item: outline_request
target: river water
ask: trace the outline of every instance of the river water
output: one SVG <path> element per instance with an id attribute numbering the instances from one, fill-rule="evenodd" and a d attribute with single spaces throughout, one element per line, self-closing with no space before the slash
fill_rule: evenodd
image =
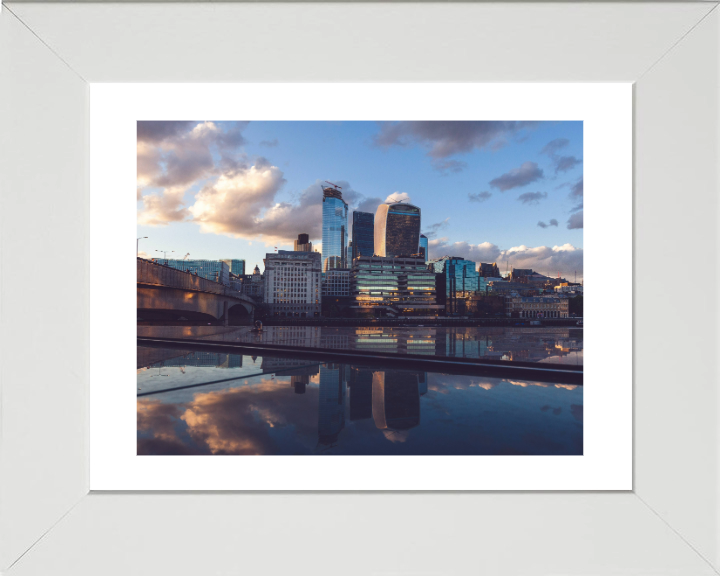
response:
<path id="1" fill-rule="evenodd" d="M 138 413 L 137 454 L 276 455 L 579 455 L 583 453 L 583 386 L 412 370 L 327 362 L 277 356 L 252 356 L 192 350 L 192 345 L 184 350 L 138 347 L 137 398 Z M 566 329 L 451 328 L 428 330 L 424 328 L 400 329 L 315 329 L 300 332 L 296 328 L 264 332 L 266 340 L 352 347 L 373 346 L 403 354 L 412 353 L 582 364 L 582 330 Z M 246 329 L 204 330 L 194 327 L 189 337 L 231 340 L 257 337 Z M 165 328 L 152 327 L 156 335 Z"/>

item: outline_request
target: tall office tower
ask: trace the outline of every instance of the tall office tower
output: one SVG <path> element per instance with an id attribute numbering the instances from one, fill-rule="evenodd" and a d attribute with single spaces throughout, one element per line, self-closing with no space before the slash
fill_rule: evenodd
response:
<path id="1" fill-rule="evenodd" d="M 428 256 L 428 239 L 425 235 L 421 234 L 420 237 L 419 248 L 419 252 L 423 257 L 425 262 L 427 263 L 429 259 Z"/>
<path id="2" fill-rule="evenodd" d="M 325 187 L 323 191 L 322 222 L 322 250 L 321 254 L 322 272 L 336 268 L 346 268 L 347 225 L 348 205 L 343 199 L 339 188 Z"/>
<path id="3" fill-rule="evenodd" d="M 351 261 L 360 256 L 374 256 L 374 226 L 375 218 L 374 214 L 367 212 L 361 212 L 355 211 L 353 215 L 352 244 Z M 351 262 L 347 264 L 351 266 Z"/>
<path id="4" fill-rule="evenodd" d="M 319 316 L 321 309 L 321 285 L 320 254 L 312 252 L 281 251 L 277 253 L 267 253 L 264 262 L 265 266 L 264 285 L 264 301 L 273 316 L 296 317 L 302 318 Z"/>
<path id="5" fill-rule="evenodd" d="M 402 203 L 395 203 L 391 204 L 380 204 L 375 215 L 374 230 L 374 255 L 385 257 L 395 257 L 399 256 L 408 257 L 418 254 L 419 250 L 421 219 L 420 208 L 410 204 Z"/>
<path id="6" fill-rule="evenodd" d="M 309 240 L 309 235 L 304 233 L 298 234 L 298 239 L 294 241 L 294 251 L 313 252 L 312 244 Z"/>
<path id="7" fill-rule="evenodd" d="M 223 259 L 221 261 L 226 263 L 229 267 L 232 274 L 237 275 L 245 275 L 245 259 Z"/>

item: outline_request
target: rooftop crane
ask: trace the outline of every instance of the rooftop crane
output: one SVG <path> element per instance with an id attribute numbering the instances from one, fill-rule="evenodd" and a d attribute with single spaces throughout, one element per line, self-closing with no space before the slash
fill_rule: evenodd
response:
<path id="1" fill-rule="evenodd" d="M 329 184 L 335 188 L 337 190 L 341 190 L 341 187 L 331 182 L 326 180 L 325 182 Z"/>

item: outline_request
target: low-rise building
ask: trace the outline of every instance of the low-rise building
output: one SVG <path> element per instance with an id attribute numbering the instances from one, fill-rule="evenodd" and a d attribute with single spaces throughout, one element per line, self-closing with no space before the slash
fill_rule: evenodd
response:
<path id="1" fill-rule="evenodd" d="M 229 285 L 230 279 L 230 267 L 226 261 L 216 260 L 190 260 L 168 259 L 160 259 L 156 261 L 169 267 L 195 274 L 209 280 L 219 282 L 225 285 Z"/>
<path id="2" fill-rule="evenodd" d="M 352 308 L 362 312 L 370 312 L 375 315 L 385 315 L 393 317 L 410 315 L 423 316 L 437 316 L 445 307 L 436 303 L 435 273 L 427 268 L 423 256 L 397 257 L 359 256 L 354 260 L 350 274 L 351 278 L 351 288 Z"/>
<path id="3" fill-rule="evenodd" d="M 277 253 L 268 253 L 265 258 L 264 301 L 268 308 L 271 315 L 286 317 L 319 317 L 321 309 L 321 254 L 316 252 L 299 252 L 281 250 Z"/>
<path id="4" fill-rule="evenodd" d="M 345 297 L 350 297 L 350 269 L 335 268 L 337 269 L 331 269 L 326 272 L 322 281 L 322 296 Z"/>
<path id="5" fill-rule="evenodd" d="M 526 297 L 515 294 L 506 296 L 505 301 L 505 310 L 506 316 L 510 317 L 534 319 L 551 318 L 565 318 L 569 317 L 569 306 L 567 298 L 551 297 Z"/>
<path id="6" fill-rule="evenodd" d="M 566 283 L 554 287 L 554 291 L 559 294 L 576 295 L 583 293 L 583 285 L 570 285 Z"/>
<path id="7" fill-rule="evenodd" d="M 252 298 L 256 301 L 261 303 L 264 298 L 264 278 L 260 271 L 258 266 L 256 264 L 253 274 L 233 275 L 231 272 L 230 279 L 230 286 L 236 290 Z"/>

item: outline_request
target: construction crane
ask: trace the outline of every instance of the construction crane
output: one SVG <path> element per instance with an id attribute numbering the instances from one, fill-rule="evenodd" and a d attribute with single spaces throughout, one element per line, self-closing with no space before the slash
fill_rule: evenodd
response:
<path id="1" fill-rule="evenodd" d="M 335 188 L 337 190 L 341 190 L 341 187 L 333 183 L 326 180 L 325 182 L 329 184 Z"/>

